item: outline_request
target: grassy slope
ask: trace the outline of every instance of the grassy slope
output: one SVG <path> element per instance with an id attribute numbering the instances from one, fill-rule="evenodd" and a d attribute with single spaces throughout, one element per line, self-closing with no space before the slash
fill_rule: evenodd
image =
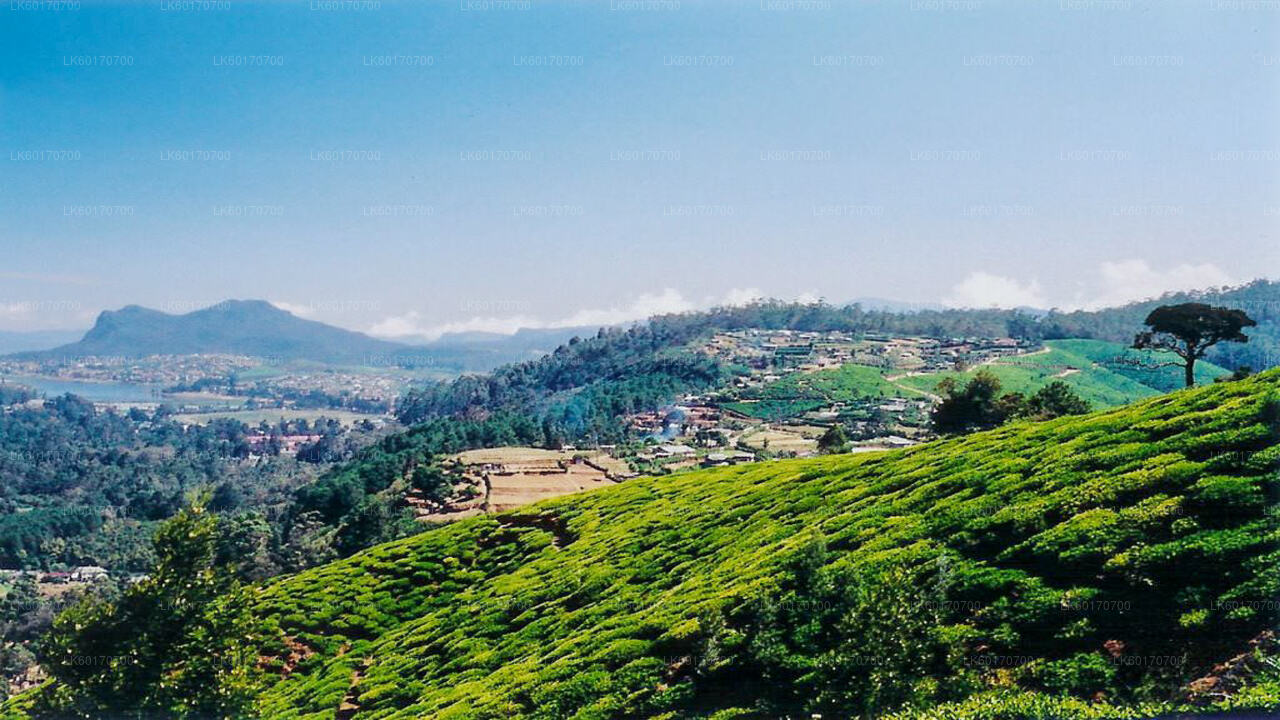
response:
<path id="1" fill-rule="evenodd" d="M 1154 362 L 1154 353 L 1133 351 L 1120 344 L 1097 340 L 1071 339 L 1046 341 L 1047 352 L 1004 359 L 982 366 L 999 377 L 1007 391 L 1031 394 L 1071 367 L 1078 370 L 1060 378 L 1096 408 L 1114 407 L 1179 389 L 1183 382 L 1181 369 L 1176 367 L 1148 369 L 1115 362 L 1116 357 Z M 886 372 L 878 368 L 853 364 L 813 373 L 792 374 L 753 392 L 754 402 L 725 403 L 726 409 L 770 421 L 793 417 L 837 403 L 877 397 L 898 397 L 919 398 L 935 391 L 938 382 L 946 376 L 970 378 L 980 368 L 974 368 L 962 373 L 934 373 L 901 377 L 897 384 L 885 380 Z M 1199 382 L 1206 383 L 1228 372 L 1203 360 L 1196 369 Z"/>
<path id="2" fill-rule="evenodd" d="M 1154 360 L 1154 353 L 1133 351 L 1119 344 L 1104 341 L 1071 339 L 1046 341 L 1047 352 L 1005 359 L 960 373 L 940 373 L 902 378 L 902 384 L 932 393 L 943 376 L 971 377 L 979 369 L 989 370 L 1001 380 L 1006 391 L 1031 393 L 1055 379 L 1062 379 L 1096 408 L 1112 407 L 1147 398 L 1177 389 L 1182 386 L 1182 369 L 1175 367 L 1152 369 L 1137 368 L 1114 362 L 1117 357 Z M 1226 374 L 1226 370 L 1203 361 L 1197 365 L 1197 378 L 1200 383 L 1212 382 L 1213 378 Z M 1079 370 L 1059 378 L 1055 377 L 1070 368 Z"/>
<path id="3" fill-rule="evenodd" d="M 847 402 L 870 397 L 919 397 L 913 393 L 905 391 L 884 379 L 885 372 L 878 368 L 860 365 L 847 364 L 837 368 L 810 373 L 793 373 L 763 387 L 753 393 L 756 402 L 741 402 L 725 403 L 726 408 L 749 416 L 772 420 L 799 416 L 806 412 L 822 408 L 838 402 Z"/>
<path id="4" fill-rule="evenodd" d="M 1234 652 L 1266 623 L 1255 614 L 1216 610 L 1218 601 L 1274 598 L 1279 590 L 1275 520 L 1266 518 L 1278 455 L 1272 410 L 1280 387 L 1280 370 L 1251 380 L 1180 392 L 1120 410 L 1036 424 L 1024 423 L 893 453 L 774 462 L 630 481 L 621 486 L 538 504 L 505 515 L 467 520 L 277 582 L 265 590 L 255 607 L 269 633 L 294 638 L 316 652 L 265 695 L 263 712 L 272 717 L 331 717 L 344 696 L 359 703 L 359 717 L 471 717 L 562 716 L 595 703 L 582 717 L 607 716 L 623 697 L 655 696 L 673 657 L 687 651 L 705 613 L 775 582 L 780 563 L 814 532 L 823 536 L 842 562 L 868 567 L 904 562 L 928 564 L 945 550 L 961 578 L 956 592 L 968 609 L 953 621 L 973 628 L 993 652 L 1061 657 L 1077 652 L 1099 652 L 1103 641 L 1119 638 L 1146 655 L 1193 652 L 1187 678 Z M 1082 617 L 1061 611 L 1064 601 L 1081 599 L 1137 601 L 1131 612 Z M 554 705 L 567 696 L 578 698 L 573 706 Z"/>

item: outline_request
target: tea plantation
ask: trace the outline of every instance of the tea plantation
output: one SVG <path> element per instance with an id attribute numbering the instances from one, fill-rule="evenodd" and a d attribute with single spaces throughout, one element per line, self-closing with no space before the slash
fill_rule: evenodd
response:
<path id="1" fill-rule="evenodd" d="M 1117 410 L 1041 423 L 1025 423 L 891 453 L 764 463 L 644 479 L 495 516 L 467 520 L 276 582 L 255 597 L 269 679 L 260 710 L 269 717 L 373 717 L 439 718 L 772 717 L 803 712 L 842 717 L 902 712 L 904 717 L 1120 717 L 1182 707 L 1280 707 L 1280 676 L 1274 654 L 1280 542 L 1275 500 L 1280 488 L 1280 370 L 1253 378 L 1174 393 Z"/>

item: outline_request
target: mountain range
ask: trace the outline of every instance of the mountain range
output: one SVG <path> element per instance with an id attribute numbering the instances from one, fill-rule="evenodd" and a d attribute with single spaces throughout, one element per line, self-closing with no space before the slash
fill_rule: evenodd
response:
<path id="1" fill-rule="evenodd" d="M 379 339 L 357 332 L 302 318 L 262 300 L 229 300 L 179 316 L 135 305 L 100 313 L 94 325 L 77 341 L 68 331 L 0 334 L 0 352 L 9 351 L 15 359 L 65 359 L 95 356 L 143 357 L 157 355 L 213 354 L 217 353 L 253 356 L 281 362 L 306 361 L 334 364 L 376 366 L 386 365 L 427 366 L 462 372 L 486 371 L 503 364 L 532 358 L 548 352 L 576 335 L 593 333 L 595 328 L 523 329 L 511 335 L 491 333 L 448 333 L 435 340 L 411 343 Z"/>

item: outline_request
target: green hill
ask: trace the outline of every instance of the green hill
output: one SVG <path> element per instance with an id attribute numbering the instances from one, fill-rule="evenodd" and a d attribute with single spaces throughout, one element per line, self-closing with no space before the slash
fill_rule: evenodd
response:
<path id="1" fill-rule="evenodd" d="M 1148 313 L 1160 305 L 1194 300 L 1245 310 L 1258 322 L 1247 343 L 1220 343 L 1212 348 L 1205 359 L 1232 370 L 1246 365 L 1257 371 L 1276 365 L 1280 283 L 1261 280 L 1240 287 L 1179 294 L 1097 311 L 1032 313 L 1016 310 L 924 310 L 909 312 L 868 311 L 862 307 L 765 301 L 704 311 L 655 316 L 640 325 L 602 329 L 593 336 L 576 339 L 537 359 L 498 368 L 488 376 L 470 375 L 408 392 L 396 402 L 399 421 L 409 425 L 440 418 L 472 418 L 497 412 L 530 416 L 546 429 L 550 442 L 614 443 L 629 440 L 622 417 L 631 413 L 657 410 L 683 396 L 715 390 L 739 370 L 691 349 L 718 332 L 744 330 L 840 331 L 858 335 L 869 333 L 942 339 L 1009 337 L 1034 341 L 1088 338 L 1124 346 L 1132 342 Z M 753 401 L 729 409 L 772 420 L 806 411 L 827 400 L 856 399 L 862 389 L 879 390 L 874 378 L 833 378 L 834 389 L 810 397 L 781 388 L 782 397 L 742 397 Z M 1083 390 L 1095 407 L 1113 406 L 1177 387 L 1147 388 L 1136 367 L 1119 369 Z M 937 379 L 924 379 L 911 388 L 932 393 Z M 1053 374 L 1039 373 L 1035 385 L 1040 386 Z"/>
<path id="2" fill-rule="evenodd" d="M 883 710 L 901 702 L 955 702 L 953 718 L 996 708 L 1049 708 L 1048 716 L 1108 714 L 1113 706 L 1046 699 L 1060 693 L 1102 698 L 1118 706 L 1184 700 L 1179 688 L 1241 653 L 1275 623 L 1280 538 L 1275 511 L 1280 434 L 1280 371 L 1247 380 L 1178 392 L 1118 410 L 1042 423 L 1017 423 L 992 431 L 889 453 L 766 463 L 631 481 L 617 487 L 543 503 L 504 515 L 473 518 L 272 583 L 254 600 L 273 679 L 263 696 L 261 713 L 273 717 L 368 717 L 525 717 L 734 716 L 730 708 L 763 708 L 762 714 Z M 1232 679 L 1252 688 L 1237 695 L 1255 706 L 1280 707 L 1275 674 Z"/>
<path id="3" fill-rule="evenodd" d="M 924 392 L 933 392 L 943 377 L 970 378 L 980 369 L 988 370 L 1000 379 L 1004 390 L 1011 392 L 1033 393 L 1053 380 L 1060 379 L 1096 408 L 1112 407 L 1156 396 L 1182 387 L 1181 368 L 1171 366 L 1154 367 L 1166 360 L 1149 351 L 1135 351 L 1121 344 L 1098 340 L 1068 339 L 1046 341 L 1043 352 L 1002 359 L 959 373 L 934 373 L 901 378 L 900 384 Z M 1196 367 L 1197 382 L 1209 383 L 1229 371 L 1202 360 Z"/>
<path id="4" fill-rule="evenodd" d="M 777 420 L 795 417 L 834 404 L 883 397 L 919 398 L 934 391 L 944 377 L 970 378 L 980 369 L 988 370 L 1000 378 L 1004 391 L 1032 394 L 1055 379 L 1061 379 L 1095 408 L 1112 407 L 1156 396 L 1183 387 L 1182 371 L 1177 367 L 1156 365 L 1167 360 L 1150 351 L 1133 350 L 1122 344 L 1099 340 L 1069 339 L 1046 341 L 1044 351 L 1002 359 L 964 372 L 949 372 L 906 375 L 868 366 L 851 364 L 810 373 L 794 373 L 743 394 L 743 400 L 722 404 L 726 409 L 760 419 Z M 1199 383 L 1208 383 L 1229 371 L 1202 360 L 1196 367 Z"/>
<path id="5" fill-rule="evenodd" d="M 1135 350 L 1127 345 L 1099 340 L 1072 339 L 1068 340 L 1047 341 L 1046 345 L 1066 355 L 1083 358 L 1095 364 L 1094 370 L 1105 370 L 1125 377 L 1161 392 L 1168 392 L 1184 388 L 1184 376 L 1180 367 L 1169 365 L 1171 357 L 1146 350 Z M 1196 380 L 1198 384 L 1204 384 L 1229 373 L 1227 369 L 1206 361 L 1199 361 L 1196 367 Z"/>

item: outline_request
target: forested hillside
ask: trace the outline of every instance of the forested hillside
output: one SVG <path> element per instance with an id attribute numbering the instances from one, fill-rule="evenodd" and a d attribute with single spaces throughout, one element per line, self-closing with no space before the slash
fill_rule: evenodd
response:
<path id="1" fill-rule="evenodd" d="M 728 371 L 709 359 L 678 350 L 702 331 L 701 326 L 680 324 L 681 315 L 667 319 L 654 318 L 648 324 L 627 329 L 601 329 L 595 337 L 584 340 L 576 338 L 539 360 L 504 366 L 485 376 L 466 376 L 407 395 L 398 405 L 401 422 L 412 423 L 439 417 L 482 417 L 484 413 L 500 411 L 514 412 L 538 419 L 549 436 L 575 438 L 591 435 L 603 441 L 619 437 L 621 429 L 614 420 L 621 414 L 653 408 L 685 392 L 713 387 Z"/>
<path id="2" fill-rule="evenodd" d="M 251 714 L 278 717 L 345 717 L 536 718 L 848 716 L 948 703 L 935 717 L 1078 717 L 1121 716 L 1124 712 L 1233 706 L 1280 709 L 1274 640 L 1280 537 L 1276 506 L 1280 485 L 1280 370 L 1252 378 L 1181 391 L 1117 410 L 1039 423 L 1018 422 L 994 430 L 896 452 L 755 464 L 640 480 L 495 516 L 473 518 L 269 584 L 250 601 L 265 690 Z M 48 692 L 9 706 L 41 713 Z"/>
<path id="3" fill-rule="evenodd" d="M 250 463 L 245 425 L 228 419 L 190 427 L 168 418 L 165 412 L 120 414 L 96 409 L 92 403 L 70 394 L 30 404 L 31 395 L 11 385 L 0 394 L 0 569 L 55 569 L 60 566 L 101 565 L 115 571 L 144 571 L 150 564 L 150 537 L 156 522 L 172 516 L 188 499 L 189 493 L 200 488 L 213 492 L 217 507 L 228 514 L 248 512 L 265 523 L 268 509 L 285 504 L 293 490 L 319 475 L 315 466 L 281 457 L 266 457 Z"/>
<path id="4" fill-rule="evenodd" d="M 464 416 L 500 410 L 515 411 L 542 419 L 551 434 L 574 438 L 593 436 L 604 440 L 616 438 L 621 430 L 613 420 L 622 413 L 650 409 L 684 393 L 709 389 L 734 371 L 708 358 L 685 351 L 683 346 L 714 331 L 751 328 L 809 330 L 893 331 L 924 336 L 1028 336 L 1034 332 L 1034 317 L 1011 311 L 929 311 L 908 314 L 864 311 L 858 306 L 838 308 L 822 304 L 796 304 L 772 301 L 695 313 L 658 316 L 632 328 L 603 328 L 594 337 L 574 340 L 541 359 L 502 367 L 487 376 L 467 376 L 407 395 L 398 406 L 401 422 L 412 423 L 435 417 Z"/>
<path id="5" fill-rule="evenodd" d="M 939 338 L 962 337 L 1010 337 L 1036 340 L 1078 338 L 1130 344 L 1149 312 L 1157 306 L 1193 300 L 1243 309 L 1258 322 L 1247 344 L 1225 343 L 1211 348 L 1207 360 L 1231 371 L 1245 365 L 1258 371 L 1280 363 L 1280 283 L 1259 280 L 1239 288 L 1167 295 L 1159 299 L 1091 312 L 1033 314 L 1010 310 L 926 310 L 908 313 L 867 311 L 858 306 L 764 302 L 697 313 L 658 316 L 633 328 L 604 328 L 592 338 L 578 339 L 537 360 L 502 367 L 487 376 L 467 376 L 408 394 L 399 405 L 400 419 L 408 424 L 438 417 L 475 417 L 494 411 L 516 412 L 539 419 L 550 436 L 577 439 L 616 440 L 622 431 L 614 421 L 620 414 L 654 408 L 685 393 L 707 390 L 733 373 L 735 369 L 682 350 L 688 343 L 717 331 L 753 328 L 895 334 Z"/>
<path id="6" fill-rule="evenodd" d="M 337 556 L 345 556 L 378 543 L 422 531 L 423 527 L 403 501 L 405 492 L 412 489 L 439 501 L 452 495 L 452 481 L 444 475 L 438 463 L 444 456 L 469 449 L 510 445 L 545 445 L 547 440 L 540 425 L 525 416 L 500 414 L 481 420 L 434 420 L 390 436 L 361 451 L 353 460 L 330 470 L 314 482 L 297 489 L 279 527 L 282 545 L 296 549 L 304 566 Z"/>

